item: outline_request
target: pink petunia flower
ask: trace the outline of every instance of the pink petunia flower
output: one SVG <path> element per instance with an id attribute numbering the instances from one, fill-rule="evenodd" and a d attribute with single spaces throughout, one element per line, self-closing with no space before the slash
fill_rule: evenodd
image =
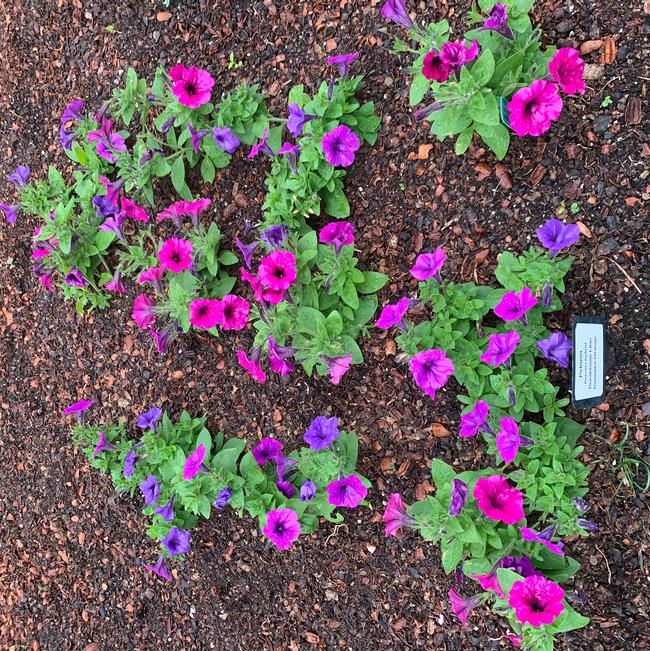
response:
<path id="1" fill-rule="evenodd" d="M 586 87 L 585 82 L 583 78 L 585 66 L 584 62 L 580 57 L 577 49 L 566 47 L 558 49 L 556 53 L 549 63 L 548 68 L 549 72 L 553 78 L 559 85 L 563 92 L 569 95 L 573 95 L 577 93 L 584 94 Z"/>
<path id="2" fill-rule="evenodd" d="M 501 364 L 506 363 L 507 366 L 510 362 L 510 359 L 520 341 L 520 337 L 517 331 L 513 330 L 506 333 L 495 333 L 490 336 L 488 346 L 485 352 L 481 356 L 481 360 L 485 363 L 496 368 Z"/>
<path id="3" fill-rule="evenodd" d="M 439 278 L 439 273 L 446 259 L 446 253 L 440 246 L 431 253 L 426 253 L 418 255 L 415 265 L 409 270 L 413 277 L 421 281 L 425 281 L 431 277 Z"/>
<path id="4" fill-rule="evenodd" d="M 215 82 L 211 75 L 206 71 L 193 66 L 186 68 L 183 64 L 178 64 L 170 69 L 169 74 L 173 83 L 172 91 L 180 103 L 190 108 L 197 108 L 209 102 L 211 98 L 211 91 Z"/>
<path id="5" fill-rule="evenodd" d="M 206 453 L 206 447 L 202 442 L 187 458 L 183 470 L 183 475 L 182 473 L 183 480 L 192 480 L 202 469 L 202 467 Z"/>
<path id="6" fill-rule="evenodd" d="M 565 592 L 560 586 L 540 575 L 533 575 L 513 584 L 510 590 L 508 601 L 520 623 L 529 624 L 533 627 L 551 624 L 565 609 L 563 601 Z"/>
<path id="7" fill-rule="evenodd" d="M 261 366 L 259 359 L 255 359 L 254 356 L 249 357 L 244 350 L 238 350 L 237 353 L 238 362 L 256 381 L 261 383 L 266 381 L 266 375 Z"/>
<path id="8" fill-rule="evenodd" d="M 440 83 L 447 81 L 453 69 L 443 61 L 440 55 L 440 52 L 434 49 L 426 54 L 423 61 L 422 73 L 425 78 L 429 80 L 433 80 Z"/>
<path id="9" fill-rule="evenodd" d="M 137 284 L 151 283 L 157 292 L 162 292 L 161 280 L 166 270 L 162 267 L 154 266 L 142 271 L 136 280 Z"/>
<path id="10" fill-rule="evenodd" d="M 413 518 L 407 514 L 407 507 L 402 497 L 398 492 L 390 495 L 383 518 L 385 525 L 385 537 L 394 536 L 399 538 L 401 527 L 411 527 L 414 522 Z"/>
<path id="11" fill-rule="evenodd" d="M 353 474 L 331 482 L 327 486 L 329 504 L 337 507 L 356 508 L 362 500 L 366 497 L 368 490 L 357 475 Z"/>
<path id="12" fill-rule="evenodd" d="M 451 607 L 452 611 L 460 621 L 462 628 L 466 626 L 468 618 L 474 608 L 481 604 L 481 599 L 478 597 L 464 598 L 455 589 L 450 589 L 448 594 L 451 602 Z"/>
<path id="13" fill-rule="evenodd" d="M 218 299 L 195 299 L 190 303 L 189 310 L 190 315 L 189 320 L 190 324 L 201 329 L 210 329 L 216 327 L 220 321 L 221 311 Z"/>
<path id="14" fill-rule="evenodd" d="M 321 358 L 327 366 L 330 379 L 332 384 L 338 385 L 344 374 L 349 370 L 352 359 L 352 353 L 344 356 L 331 357 L 325 355 L 321 355 Z"/>
<path id="15" fill-rule="evenodd" d="M 326 244 L 333 244 L 335 251 L 337 257 L 342 247 L 353 244 L 355 240 L 354 238 L 356 229 L 351 223 L 343 221 L 331 223 L 322 228 L 319 234 L 319 241 Z"/>
<path id="16" fill-rule="evenodd" d="M 140 328 L 144 329 L 153 324 L 156 318 L 156 307 L 153 301 L 144 294 L 140 294 L 136 298 L 133 305 L 132 316 L 133 319 Z"/>
<path id="17" fill-rule="evenodd" d="M 262 285 L 276 291 L 284 291 L 290 287 L 297 277 L 296 262 L 294 254 L 288 251 L 282 251 L 276 250 L 261 260 L 258 272 L 258 277 Z"/>
<path id="18" fill-rule="evenodd" d="M 527 135 L 539 136 L 549 130 L 552 122 L 558 118 L 563 108 L 563 102 L 558 93 L 557 86 L 551 82 L 543 80 L 537 80 L 532 82 L 530 86 L 522 88 L 514 94 L 508 104 L 510 126 L 520 138 Z"/>
<path id="19" fill-rule="evenodd" d="M 524 519 L 525 515 L 523 509 L 523 496 L 520 491 L 510 486 L 505 478 L 500 475 L 493 475 L 489 477 L 478 479 L 474 488 L 473 495 L 479 508 L 489 519 L 503 522 L 507 524 L 513 524 Z"/>
<path id="20" fill-rule="evenodd" d="M 126 217 L 139 221 L 146 222 L 149 220 L 149 216 L 145 210 L 132 201 L 125 197 L 121 198 L 121 211 L 124 215 Z"/>
<path id="21" fill-rule="evenodd" d="M 504 294 L 500 301 L 494 308 L 494 313 L 506 322 L 521 319 L 525 324 L 526 320 L 525 313 L 537 305 L 538 301 L 529 288 L 525 287 L 519 292 L 508 291 Z"/>
<path id="22" fill-rule="evenodd" d="M 268 356 L 271 369 L 282 376 L 288 375 L 290 373 L 294 370 L 294 366 L 291 362 L 287 361 L 289 357 L 291 357 L 297 352 L 296 348 L 279 345 L 272 336 L 269 336 L 268 341 Z"/>
<path id="23" fill-rule="evenodd" d="M 496 437 L 496 446 L 502 458 L 505 463 L 510 463 L 516 458 L 521 442 L 518 425 L 514 419 L 510 417 L 505 417 L 500 420 L 501 428 Z"/>
<path id="24" fill-rule="evenodd" d="M 464 39 L 456 42 L 448 42 L 443 44 L 440 56 L 442 62 L 447 66 L 458 69 L 463 65 L 473 60 L 478 56 L 479 50 L 478 42 L 474 40 L 469 47 L 465 45 Z"/>
<path id="25" fill-rule="evenodd" d="M 410 306 L 410 299 L 406 297 L 402 297 L 396 304 L 390 304 L 385 306 L 375 324 L 376 327 L 383 329 L 388 329 L 393 326 L 397 326 L 402 331 L 407 331 L 407 326 L 403 318 Z"/>
<path id="26" fill-rule="evenodd" d="M 299 537 L 301 530 L 297 513 L 291 509 L 287 508 L 283 508 L 269 511 L 266 517 L 266 523 L 262 531 L 267 538 L 277 547 L 282 550 L 289 549 L 295 540 Z"/>
<path id="27" fill-rule="evenodd" d="M 240 330 L 244 328 L 247 322 L 250 309 L 250 305 L 248 301 L 235 295 L 227 294 L 218 303 L 218 322 L 221 327 L 226 330 Z"/>
<path id="28" fill-rule="evenodd" d="M 419 352 L 411 358 L 410 365 L 410 369 L 416 383 L 419 388 L 433 399 L 437 390 L 444 386 L 448 381 L 450 376 L 454 373 L 454 367 L 452 361 L 448 358 L 443 350 L 434 349 Z"/>
<path id="29" fill-rule="evenodd" d="M 160 265 L 166 269 L 175 273 L 181 272 L 189 268 L 192 263 L 192 252 L 193 248 L 192 243 L 187 240 L 178 238 L 170 238 L 163 243 L 158 254 L 158 258 Z"/>
<path id="30" fill-rule="evenodd" d="M 475 405 L 470 412 L 461 416 L 461 427 L 458 435 L 465 438 L 475 436 L 479 431 L 484 430 L 491 432 L 491 428 L 485 423 L 489 412 L 489 406 L 487 402 L 479 400 Z"/>

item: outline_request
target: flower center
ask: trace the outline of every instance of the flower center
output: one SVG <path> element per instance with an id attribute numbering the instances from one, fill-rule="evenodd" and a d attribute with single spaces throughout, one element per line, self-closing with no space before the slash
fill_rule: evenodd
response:
<path id="1" fill-rule="evenodd" d="M 179 254 L 175 252 L 175 253 L 172 254 L 172 261 L 176 263 L 180 262 L 180 258 Z"/>
<path id="2" fill-rule="evenodd" d="M 276 267 L 274 270 L 273 275 L 277 278 L 282 279 L 284 276 L 284 271 L 282 268 Z"/>
<path id="3" fill-rule="evenodd" d="M 185 86 L 185 89 L 188 95 L 195 95 L 197 91 L 195 86 L 192 82 L 187 82 Z"/>
<path id="4" fill-rule="evenodd" d="M 275 530 L 277 534 L 283 534 L 285 530 L 284 525 L 280 523 L 277 523 L 275 527 Z"/>

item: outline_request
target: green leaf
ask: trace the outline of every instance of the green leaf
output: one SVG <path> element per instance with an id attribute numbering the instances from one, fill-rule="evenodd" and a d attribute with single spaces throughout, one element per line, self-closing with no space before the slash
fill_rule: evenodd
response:
<path id="1" fill-rule="evenodd" d="M 472 66 L 470 71 L 473 78 L 479 87 L 484 86 L 489 82 L 495 70 L 495 64 L 494 57 L 490 49 L 484 49 L 483 52 L 476 62 Z"/>
<path id="2" fill-rule="evenodd" d="M 472 141 L 474 130 L 473 126 L 470 126 L 459 134 L 455 144 L 455 151 L 456 155 L 461 155 L 465 153 L 469 147 Z"/>
<path id="3" fill-rule="evenodd" d="M 182 193 L 185 187 L 185 169 L 183 157 L 179 156 L 174 162 L 171 169 L 171 177 L 172 183 L 176 191 L 180 194 Z"/>
<path id="4" fill-rule="evenodd" d="M 95 245 L 97 249 L 100 253 L 104 252 L 108 248 L 115 238 L 115 233 L 112 231 L 98 231 L 95 236 Z"/>
<path id="5" fill-rule="evenodd" d="M 474 127 L 483 141 L 495 154 L 498 159 L 502 160 L 505 156 L 508 150 L 510 141 L 510 137 L 508 129 L 501 124 L 491 125 L 480 124 L 475 122 Z"/>
<path id="6" fill-rule="evenodd" d="M 411 83 L 409 95 L 409 102 L 410 106 L 414 106 L 420 103 L 429 90 L 431 82 L 419 72 L 414 77 Z"/>
<path id="7" fill-rule="evenodd" d="M 511 570 L 502 568 L 497 568 L 497 576 L 499 584 L 503 592 L 508 596 L 511 588 L 513 584 L 519 581 L 523 580 L 521 576 L 515 572 Z"/>
<path id="8" fill-rule="evenodd" d="M 565 602 L 565 608 L 561 615 L 553 622 L 552 629 L 558 632 L 566 632 L 581 628 L 585 626 L 590 622 L 589 618 L 581 615 L 574 610 L 569 604 Z"/>
<path id="9" fill-rule="evenodd" d="M 440 459 L 433 459 L 432 462 L 431 471 L 432 479 L 437 489 L 448 486 L 456 474 L 452 467 Z"/>
<path id="10" fill-rule="evenodd" d="M 211 160 L 207 156 L 203 158 L 200 169 L 203 180 L 208 183 L 213 183 L 215 176 L 215 168 Z"/>
<path id="11" fill-rule="evenodd" d="M 358 293 L 365 294 L 375 293 L 385 285 L 388 280 L 388 276 L 382 273 L 370 271 L 366 272 L 363 272 L 363 282 L 357 284 L 356 287 Z"/>
<path id="12" fill-rule="evenodd" d="M 237 264 L 238 262 L 238 257 L 231 251 L 227 250 L 221 252 L 219 256 L 219 260 L 220 264 L 227 266 Z"/>
<path id="13" fill-rule="evenodd" d="M 342 189 L 337 186 L 333 191 L 324 193 L 325 212 L 331 216 L 340 219 L 348 217 L 350 214 L 350 206 L 346 196 Z"/>
<path id="14" fill-rule="evenodd" d="M 448 574 L 455 569 L 462 559 L 463 553 L 463 544 L 459 539 L 455 539 L 450 543 L 445 545 L 441 545 L 442 549 L 442 562 L 445 573 Z"/>
<path id="15" fill-rule="evenodd" d="M 359 301 L 357 292 L 356 287 L 353 282 L 346 282 L 340 295 L 342 300 L 353 309 L 358 309 L 359 305 Z"/>

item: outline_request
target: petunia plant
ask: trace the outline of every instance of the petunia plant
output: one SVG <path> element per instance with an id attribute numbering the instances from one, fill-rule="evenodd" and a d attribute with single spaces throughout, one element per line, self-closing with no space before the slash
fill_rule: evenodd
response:
<path id="1" fill-rule="evenodd" d="M 385 515 L 386 535 L 396 535 L 404 528 L 414 528 L 425 538 L 441 545 L 443 569 L 448 573 L 458 569 L 479 583 L 484 592 L 468 599 L 451 590 L 452 608 L 464 624 L 470 611 L 480 603 L 493 601 L 496 612 L 507 614 L 521 647 L 538 650 L 552 649 L 554 634 L 585 625 L 587 620 L 573 611 L 558 583 L 568 580 L 580 566 L 566 555 L 561 537 L 595 530 L 595 524 L 585 518 L 588 469 L 579 460 L 583 448 L 577 443 L 583 427 L 563 414 L 569 399 L 558 397 L 558 388 L 549 380 L 549 365 L 568 368 L 571 343 L 562 331 L 548 332 L 544 323 L 545 315 L 560 309 L 565 276 L 573 259 L 556 255 L 579 240 L 578 227 L 552 219 L 536 231 L 544 249 L 533 247 L 519 258 L 508 252 L 501 253 L 495 274 L 502 288 L 453 283 L 443 280 L 444 249 L 419 255 L 410 273 L 419 281 L 418 298 L 403 298 L 383 309 L 376 326 L 397 329 L 396 341 L 408 363 L 415 384 L 432 400 L 453 376 L 464 391 L 458 397 L 464 408 L 460 417 L 459 437 L 470 440 L 480 435 L 496 462 L 492 467 L 459 473 L 438 458 L 431 462 L 436 493 L 407 507 L 399 493 L 391 496 Z M 433 314 L 432 318 L 410 322 L 408 311 Z M 547 364 L 538 367 L 540 358 Z"/>
<path id="2" fill-rule="evenodd" d="M 455 151 L 459 156 L 467 151 L 476 133 L 500 160 L 507 154 L 512 133 L 518 136 L 539 136 L 548 131 L 562 111 L 563 103 L 560 91 L 568 95 L 585 92 L 584 63 L 574 48 L 542 47 L 540 30 L 532 26 L 529 15 L 535 0 L 513 0 L 506 4 L 493 0 L 478 0 L 478 7 L 471 10 L 468 21 L 473 25 L 460 39 L 452 40 L 446 19 L 423 27 L 413 21 L 406 8 L 406 0 L 386 0 L 381 10 L 383 16 L 407 29 L 408 43 L 398 39 L 393 51 L 412 55 L 413 59 L 410 70 L 413 75 L 409 95 L 410 106 L 423 105 L 414 112 L 415 119 L 429 121 L 433 135 L 442 141 L 451 136 L 456 136 Z"/>
<path id="3" fill-rule="evenodd" d="M 201 518 L 209 519 L 213 511 L 231 507 L 241 516 L 245 513 L 257 519 L 264 536 L 280 549 L 287 550 L 300 535 L 315 532 L 321 518 L 336 523 L 343 521 L 343 514 L 336 509 L 351 509 L 364 504 L 370 483 L 356 471 L 358 440 L 356 434 L 340 430 L 338 418 L 316 417 L 304 434 L 305 446 L 285 455 L 281 441 L 266 437 L 250 451 L 246 452 L 246 441 L 237 438 L 225 439 L 223 433 L 212 434 L 205 426 L 206 418 L 193 418 L 184 410 L 176 423 L 162 410 L 155 406 L 137 418 L 138 438 L 129 437 L 125 423 L 92 426 L 84 423 L 84 415 L 94 402 L 81 401 L 66 408 L 63 413 L 77 415 L 77 422 L 72 430 L 72 441 L 83 450 L 93 467 L 110 476 L 117 491 L 141 496 L 144 514 L 152 518 L 146 533 L 160 544 L 160 555 L 155 563 L 144 567 L 167 580 L 173 580 L 167 565 L 169 559 L 182 559 L 191 549 L 191 532 Z"/>

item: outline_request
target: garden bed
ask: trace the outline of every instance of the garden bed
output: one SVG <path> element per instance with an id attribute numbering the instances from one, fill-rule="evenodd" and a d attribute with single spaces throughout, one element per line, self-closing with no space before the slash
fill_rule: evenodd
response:
<path id="1" fill-rule="evenodd" d="M 3 520 L 0 534 L 9 546 L 2 559 L 2 645 L 44 649 L 165 648 L 493 648 L 505 632 L 497 620 L 475 614 L 463 630 L 449 611 L 447 592 L 455 583 L 440 570 L 439 550 L 407 535 L 403 540 L 384 539 L 381 515 L 388 494 L 398 491 L 410 502 L 431 492 L 429 460 L 436 456 L 461 468 L 485 466 L 484 446 L 458 439 L 457 385 L 452 381 L 432 402 L 415 385 L 406 366 L 397 364 L 391 331 L 363 340 L 364 364 L 352 367 L 338 387 L 319 377 L 256 384 L 236 368 L 237 336 L 217 339 L 197 333 L 183 337 L 167 357 L 159 357 L 145 334 L 128 321 L 134 294 L 117 299 L 109 309 L 84 318 L 40 287 L 30 272 L 29 236 L 36 224 L 22 217 L 14 228 L 0 228 L 2 411 Z M 638 8 L 538 4 L 535 14 L 552 42 L 584 48 L 593 77 L 584 96 L 570 99 L 560 119 L 545 137 L 516 141 L 502 164 L 476 146 L 460 159 L 448 143 L 440 144 L 410 118 L 404 60 L 388 53 L 394 30 L 379 16 L 379 3 L 315 3 L 229 2 L 218 10 L 201 1 L 163 7 L 133 10 L 128 3 L 15 4 L 3 18 L 2 87 L 3 198 L 11 191 L 3 179 L 21 162 L 42 176 L 48 162 L 63 162 L 56 142 L 60 112 L 72 97 L 101 100 L 128 65 L 150 78 L 158 63 L 168 68 L 179 60 L 211 70 L 219 89 L 229 89 L 243 79 L 261 83 L 273 112 L 283 110 L 287 86 L 300 82 L 313 91 L 324 76 L 326 54 L 359 51 L 358 70 L 366 75 L 363 99 L 373 99 L 383 119 L 377 146 L 362 148 L 346 180 L 362 263 L 391 277 L 379 297 L 382 305 L 403 295 L 416 254 L 443 245 L 448 255 L 445 271 L 454 281 L 492 282 L 497 252 L 527 250 L 537 226 L 562 210 L 583 226 L 564 296 L 565 311 L 553 315 L 554 325 L 567 331 L 572 314 L 603 314 L 608 322 L 612 360 L 605 406 L 571 415 L 586 424 L 584 461 L 594 465 L 589 488 L 599 532 L 567 544 L 583 567 L 570 587 L 585 598 L 575 607 L 593 620 L 587 628 L 565 635 L 560 648 L 644 648 L 648 643 L 648 506 L 642 492 L 618 487 L 617 447 L 625 439 L 625 458 L 648 458 L 647 426 L 649 417 L 647 313 L 647 228 L 642 205 L 647 199 L 648 136 L 634 106 L 646 107 L 647 16 Z M 253 522 L 219 514 L 193 532 L 193 550 L 174 584 L 160 583 L 141 570 L 155 552 L 144 532 L 145 521 L 131 501 L 112 496 L 110 483 L 91 471 L 82 454 L 73 451 L 62 409 L 82 396 L 96 398 L 103 421 L 138 415 L 152 404 L 209 415 L 208 426 L 255 443 L 270 434 L 295 447 L 313 416 L 338 415 L 360 438 L 359 469 L 376 487 L 368 496 L 376 512 L 356 511 L 341 525 L 324 525 L 318 538 L 303 537 L 289 554 L 270 549 Z M 229 244 L 245 218 L 256 219 L 265 193 L 258 167 L 237 156 L 210 193 Z M 440 5 L 452 24 L 467 7 Z M 244 66 L 228 68 L 230 51 Z M 566 373 L 555 376 L 567 392 Z M 612 59 L 610 36 L 618 49 Z"/>

